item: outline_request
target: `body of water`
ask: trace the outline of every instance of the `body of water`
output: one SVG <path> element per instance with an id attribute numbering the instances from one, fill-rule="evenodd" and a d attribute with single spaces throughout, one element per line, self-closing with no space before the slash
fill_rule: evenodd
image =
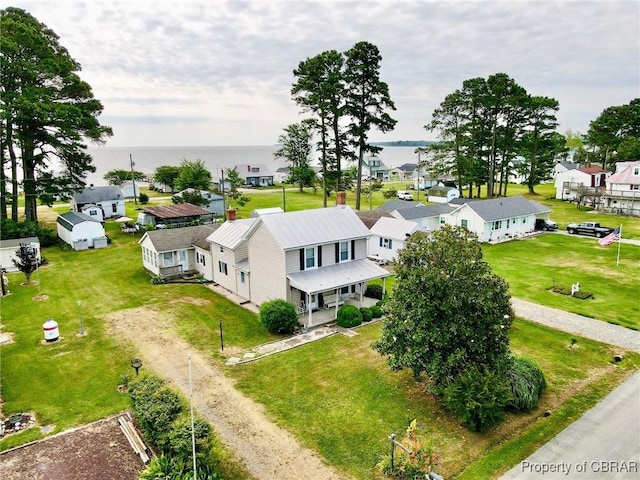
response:
<path id="1" fill-rule="evenodd" d="M 279 146 L 239 146 L 217 147 L 89 147 L 87 152 L 92 155 L 97 171 L 87 176 L 87 184 L 102 185 L 108 185 L 103 177 L 109 170 L 131 170 L 130 161 L 134 162 L 133 169 L 151 176 L 159 166 L 179 166 L 182 160 L 194 161 L 201 159 L 214 178 L 219 178 L 222 168 L 232 168 L 237 165 L 250 164 L 248 165 L 262 164 L 266 166 L 274 173 L 278 168 L 287 166 L 285 160 L 274 158 L 274 153 Z M 416 147 L 385 147 L 378 157 L 389 167 L 396 167 L 406 163 L 417 163 Z M 342 166 L 347 169 L 351 164 L 347 164 Z"/>

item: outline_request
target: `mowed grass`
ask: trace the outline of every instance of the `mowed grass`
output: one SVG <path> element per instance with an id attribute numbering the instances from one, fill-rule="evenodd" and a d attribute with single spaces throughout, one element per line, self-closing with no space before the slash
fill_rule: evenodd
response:
<path id="1" fill-rule="evenodd" d="M 495 245 L 483 245 L 484 256 L 496 273 L 506 279 L 510 286 L 510 293 L 514 296 L 545 305 L 634 329 L 640 329 L 640 303 L 637 298 L 640 287 L 640 246 L 620 243 L 620 264 L 616 266 L 618 244 L 602 248 L 595 239 L 547 233 L 529 239 L 507 242 Z M 550 290 L 554 285 L 569 287 L 577 282 L 581 283 L 579 289 L 593 293 L 593 297 L 585 300 L 555 293 Z"/>
<path id="2" fill-rule="evenodd" d="M 571 335 L 537 325 L 517 320 L 511 331 L 512 350 L 538 362 L 545 372 L 549 387 L 536 410 L 528 414 L 509 414 L 503 424 L 483 434 L 470 433 L 443 409 L 440 399 L 426 392 L 422 384 L 416 383 L 409 371 L 392 372 L 382 357 L 370 347 L 381 335 L 381 322 L 359 328 L 355 337 L 338 335 L 248 364 L 226 368 L 228 374 L 238 380 L 237 387 L 262 404 L 275 421 L 293 432 L 307 446 L 321 453 L 329 462 L 355 478 L 376 478 L 375 465 L 383 454 L 388 452 L 388 435 L 393 432 L 402 437 L 409 423 L 416 418 L 421 437 L 439 456 L 438 472 L 449 478 L 493 478 L 529 454 L 592 406 L 612 388 L 638 368 L 640 355 L 626 354 L 624 363 L 613 365 L 613 350 L 605 345 L 582 339 L 571 349 Z M 549 408 L 555 413 L 546 419 L 541 413 Z M 474 474 L 463 473 L 472 467 Z"/>
<path id="3" fill-rule="evenodd" d="M 151 285 L 148 276 L 142 268 L 137 235 L 119 233 L 119 224 L 107 223 L 109 234 L 115 240 L 105 249 L 74 252 L 53 247 L 42 250 L 49 262 L 32 275 L 39 285 L 21 286 L 25 276 L 20 272 L 8 274 L 10 295 L 0 299 L 3 331 L 13 333 L 14 343 L 2 346 L 0 352 L 0 378 L 2 386 L 3 413 L 34 412 L 40 425 L 55 425 L 54 433 L 116 413 L 128 407 L 127 396 L 117 392 L 122 374 L 135 375 L 129 361 L 137 355 L 105 329 L 104 317 L 113 312 L 144 307 L 168 311 L 179 320 L 179 329 L 196 347 L 206 349 L 215 357 L 220 357 L 220 321 L 224 330 L 225 351 L 244 348 L 274 340 L 255 315 L 221 297 L 202 285 L 192 284 L 168 285 Z M 32 429 L 0 440 L 0 451 L 42 437 L 39 429 Z M 43 322 L 52 317 L 59 325 L 61 342 L 43 344 Z M 81 317 L 86 337 L 78 337 Z M 47 296 L 46 300 L 33 300 L 38 295 Z M 80 311 L 76 304 L 81 301 Z"/>

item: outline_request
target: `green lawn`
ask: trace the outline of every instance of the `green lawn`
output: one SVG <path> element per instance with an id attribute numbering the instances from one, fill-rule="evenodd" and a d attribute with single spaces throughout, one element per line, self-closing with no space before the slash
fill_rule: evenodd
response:
<path id="1" fill-rule="evenodd" d="M 640 306 L 637 297 L 640 286 L 640 245 L 620 244 L 620 265 L 616 266 L 617 244 L 604 248 L 600 246 L 595 238 L 585 238 L 547 233 L 530 239 L 483 246 L 484 257 L 492 266 L 495 272 L 507 280 L 513 296 L 638 330 L 640 326 Z M 583 300 L 550 292 L 554 285 L 569 287 L 576 282 L 580 282 L 580 289 L 593 293 L 593 297 Z"/>
<path id="2" fill-rule="evenodd" d="M 515 321 L 511 334 L 512 351 L 538 361 L 545 372 L 549 387 L 536 411 L 519 415 L 509 414 L 504 424 L 484 434 L 471 433 L 459 425 L 442 407 L 438 399 L 425 392 L 407 371 L 391 372 L 383 359 L 369 347 L 380 335 L 380 322 L 358 329 L 359 336 L 351 337 L 339 335 L 245 365 L 227 368 L 227 373 L 237 379 L 238 388 L 264 405 L 269 415 L 292 432 L 309 447 L 320 452 L 327 460 L 355 478 L 366 479 L 374 477 L 374 465 L 388 449 L 387 436 L 393 432 L 401 436 L 411 420 L 417 419 L 421 435 L 433 448 L 440 458 L 439 472 L 447 478 L 461 474 L 466 478 L 492 478 L 526 456 L 589 408 L 615 385 L 639 367 L 640 356 L 633 354 L 627 356 L 624 364 L 613 366 L 611 348 L 582 338 L 574 348 L 569 348 L 572 336 L 527 322 Z M 555 413 L 547 420 L 542 420 L 541 412 L 551 408 Z M 479 475 L 461 473 L 472 467 Z M 518 443 L 525 435 L 528 441 Z"/>

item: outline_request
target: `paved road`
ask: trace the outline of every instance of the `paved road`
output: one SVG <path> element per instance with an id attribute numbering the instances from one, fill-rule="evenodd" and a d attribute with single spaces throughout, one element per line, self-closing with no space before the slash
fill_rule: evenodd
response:
<path id="1" fill-rule="evenodd" d="M 559 479 L 564 478 L 588 480 L 593 479 L 640 479 L 640 371 L 606 397 L 606 398 L 529 457 L 521 462 L 504 475 L 500 480 Z M 640 332 L 635 331 L 600 321 L 515 298 L 511 298 L 517 316 L 577 335 L 640 352 Z"/>
<path id="2" fill-rule="evenodd" d="M 593 480 L 614 479 L 631 479 L 636 480 L 640 478 L 640 373 L 639 371 L 593 408 L 529 457 L 521 462 L 503 476 L 500 480 L 509 480 L 572 479 Z"/>

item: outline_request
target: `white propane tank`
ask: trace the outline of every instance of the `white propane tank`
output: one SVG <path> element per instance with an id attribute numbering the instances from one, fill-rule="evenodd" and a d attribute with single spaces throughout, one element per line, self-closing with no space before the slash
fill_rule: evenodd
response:
<path id="1" fill-rule="evenodd" d="M 59 337 L 59 332 L 58 323 L 54 319 L 50 318 L 45 321 L 46 322 L 43 324 L 44 338 L 47 342 L 57 341 Z"/>

